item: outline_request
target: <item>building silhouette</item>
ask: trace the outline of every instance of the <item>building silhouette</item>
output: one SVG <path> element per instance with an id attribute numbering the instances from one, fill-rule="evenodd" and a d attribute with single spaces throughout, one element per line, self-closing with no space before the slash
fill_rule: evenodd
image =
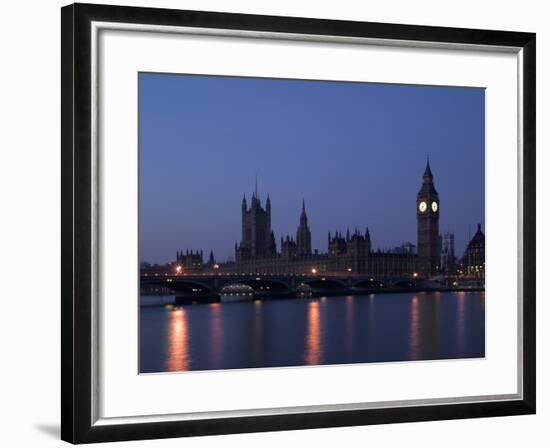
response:
<path id="1" fill-rule="evenodd" d="M 311 241 L 311 232 L 309 228 L 308 223 L 305 207 L 305 200 L 303 200 L 302 205 L 302 209 L 300 217 L 300 223 L 296 233 L 296 238 L 297 254 L 300 256 L 308 256 L 312 254 Z"/>
<path id="2" fill-rule="evenodd" d="M 176 264 L 182 267 L 186 272 L 199 271 L 203 268 L 203 253 L 202 249 L 199 253 L 198 249 L 196 252 L 187 250 L 184 254 L 183 250 L 181 251 L 177 251 L 176 260 Z"/>
<path id="3" fill-rule="evenodd" d="M 251 208 L 247 207 L 246 196 L 242 202 L 242 233 L 241 242 L 235 245 L 235 263 L 222 265 L 222 270 L 245 273 L 255 273 L 300 274 L 330 272 L 339 272 L 370 275 L 378 277 L 421 276 L 428 277 L 436 275 L 439 264 L 439 197 L 434 185 L 429 160 L 427 162 L 422 181 L 422 185 L 417 197 L 418 253 L 412 243 L 403 244 L 399 250 L 373 251 L 370 231 L 367 227 L 363 233 L 357 227 L 352 233 L 348 228 L 345 233 L 338 231 L 328 235 L 326 252 L 321 253 L 312 250 L 310 229 L 304 200 L 303 201 L 295 238 L 289 235 L 280 238 L 280 253 L 276 248 L 274 234 L 271 228 L 271 202 L 268 196 L 264 210 L 256 191 L 252 196 Z"/>
<path id="4" fill-rule="evenodd" d="M 468 244 L 464 254 L 461 260 L 461 265 L 462 271 L 465 275 L 472 276 L 476 278 L 485 278 L 485 236 L 481 229 L 481 224 L 478 224 L 476 232 Z"/>
<path id="5" fill-rule="evenodd" d="M 422 185 L 420 190 L 417 195 L 416 206 L 417 204 L 417 236 L 418 258 L 418 271 L 422 277 L 431 277 L 437 273 L 439 264 L 439 225 L 440 205 L 439 196 L 435 188 L 433 181 L 433 177 L 428 158 L 422 181 Z"/>
<path id="6" fill-rule="evenodd" d="M 441 236 L 440 266 L 441 273 L 446 274 L 454 274 L 456 270 L 455 243 L 455 237 L 454 233 L 446 233 Z"/>
<path id="7" fill-rule="evenodd" d="M 309 225 L 304 199 L 299 216 L 295 236 L 288 235 L 280 237 L 280 247 L 278 252 L 271 224 L 271 202 L 269 194 L 263 207 L 257 191 L 257 183 L 248 208 L 246 194 L 241 201 L 241 241 L 235 244 L 235 262 L 216 263 L 216 268 L 220 274 L 225 272 L 253 274 L 294 274 L 331 273 L 364 274 L 379 278 L 414 277 L 429 278 L 439 274 L 453 274 L 457 271 L 454 244 L 454 233 L 439 234 L 440 201 L 429 162 L 427 159 L 420 187 L 416 197 L 417 233 L 417 245 L 408 242 L 387 251 L 373 250 L 371 234 L 367 226 L 363 232 L 356 227 L 351 233 L 348 227 L 345 233 L 338 231 L 328 233 L 326 253 L 312 249 L 311 229 Z M 484 236 L 479 225 L 478 231 L 470 242 L 461 262 L 461 266 L 468 275 L 484 276 Z M 177 264 L 187 271 L 200 270 L 202 266 L 202 252 L 177 252 Z M 215 262 L 212 252 L 204 268 L 212 268 Z"/>
<path id="8" fill-rule="evenodd" d="M 276 254 L 276 249 L 275 238 L 271 228 L 271 202 L 268 194 L 266 201 L 265 210 L 262 206 L 257 191 L 257 186 L 255 191 L 252 195 L 250 208 L 247 208 L 246 196 L 243 196 L 241 208 L 242 218 L 242 232 L 240 245 L 236 245 L 235 256 L 237 263 L 251 259 L 271 257 Z"/>

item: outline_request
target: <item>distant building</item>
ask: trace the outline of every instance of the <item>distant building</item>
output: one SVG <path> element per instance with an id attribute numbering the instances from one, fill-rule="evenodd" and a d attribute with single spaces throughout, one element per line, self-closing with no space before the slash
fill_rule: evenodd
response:
<path id="1" fill-rule="evenodd" d="M 242 217 L 242 230 L 241 243 L 235 247 L 235 257 L 237 263 L 250 259 L 270 257 L 276 254 L 275 238 L 271 228 L 271 202 L 269 196 L 267 197 L 265 209 L 262 206 L 256 190 L 252 196 L 250 209 L 247 208 L 246 196 L 243 197 L 241 209 Z"/>
<path id="2" fill-rule="evenodd" d="M 308 221 L 305 208 L 305 202 L 303 199 L 302 205 L 302 209 L 300 219 L 300 223 L 296 233 L 296 240 L 297 252 L 298 256 L 308 256 L 312 254 L 311 241 L 311 233 L 308 225 Z"/>
<path id="3" fill-rule="evenodd" d="M 409 242 L 405 243 L 404 243 L 400 246 L 398 246 L 393 249 L 393 253 L 400 254 L 416 254 L 416 246 L 413 244 Z"/>
<path id="4" fill-rule="evenodd" d="M 214 269 L 214 266 L 217 265 L 214 255 L 213 251 L 211 250 L 209 255 L 207 263 L 204 266 L 205 268 L 210 269 Z"/>
<path id="5" fill-rule="evenodd" d="M 235 245 L 236 263 L 219 268 L 223 270 L 244 273 L 281 273 L 306 274 L 328 272 L 341 272 L 353 274 L 365 274 L 383 278 L 391 277 L 416 276 L 419 272 L 428 277 L 436 274 L 439 264 L 439 198 L 433 183 L 433 175 L 428 161 L 422 180 L 422 186 L 417 197 L 418 255 L 415 244 L 405 243 L 396 250 L 386 251 L 373 251 L 370 233 L 368 227 L 363 234 L 357 227 L 352 234 L 348 229 L 345 234 L 338 231 L 332 235 L 328 233 L 327 252 L 323 253 L 312 249 L 310 230 L 304 200 L 295 237 L 288 235 L 280 238 L 280 250 L 278 254 L 271 226 L 271 200 L 267 198 L 265 210 L 261 207 L 260 201 L 256 192 L 252 196 L 252 202 L 249 210 L 245 197 L 242 203 L 242 238 L 240 243 Z"/>
<path id="6" fill-rule="evenodd" d="M 187 250 L 185 253 L 182 251 L 178 251 L 176 258 L 176 270 L 178 265 L 182 268 L 183 272 L 187 272 L 200 271 L 203 267 L 203 253 L 202 249 L 199 253 L 198 249 L 196 252 Z"/>
<path id="7" fill-rule="evenodd" d="M 267 274 L 311 274 L 327 272 L 341 272 L 347 274 L 363 274 L 379 278 L 424 277 L 429 278 L 441 272 L 440 268 L 449 270 L 454 260 L 454 235 L 448 234 L 444 235 L 444 243 L 439 235 L 440 200 L 434 185 L 432 172 L 428 160 L 422 179 L 422 184 L 416 198 L 417 222 L 417 245 L 408 242 L 389 251 L 373 250 L 371 235 L 367 227 L 363 233 L 356 227 L 352 234 L 348 228 L 345 235 L 339 231 L 332 234 L 328 233 L 327 252 L 312 249 L 312 236 L 306 211 L 305 201 L 303 201 L 295 236 L 287 235 L 280 238 L 280 251 L 277 250 L 274 233 L 271 226 L 271 201 L 268 195 L 263 208 L 256 188 L 251 198 L 250 209 L 244 195 L 241 206 L 241 241 L 235 244 L 235 261 L 217 264 L 211 252 L 206 268 L 215 264 L 219 272 Z M 203 269 L 202 252 L 177 253 L 177 263 L 187 272 Z M 467 259 L 478 260 L 477 243 L 473 242 Z M 484 263 L 468 264 L 469 269 L 475 269 Z M 442 248 L 446 255 L 442 257 Z"/>
<path id="8" fill-rule="evenodd" d="M 281 238 L 281 256 L 282 260 L 290 261 L 296 259 L 298 254 L 297 244 L 293 238 L 288 235 L 287 234 L 286 239 Z"/>
<path id="9" fill-rule="evenodd" d="M 446 233 L 441 236 L 441 243 L 440 266 L 440 271 L 444 274 L 454 274 L 456 270 L 455 243 L 455 238 L 454 233 Z"/>
<path id="10" fill-rule="evenodd" d="M 433 181 L 433 176 L 428 159 L 422 181 L 422 185 L 420 190 L 417 195 L 417 225 L 418 267 L 419 274 L 424 277 L 430 277 L 434 275 L 438 272 L 439 264 L 439 226 L 440 204 L 438 193 L 435 188 Z"/>
<path id="11" fill-rule="evenodd" d="M 461 260 L 461 265 L 463 274 L 479 278 L 485 278 L 485 236 L 481 229 L 481 224 L 478 224 L 476 233 L 470 241 Z"/>

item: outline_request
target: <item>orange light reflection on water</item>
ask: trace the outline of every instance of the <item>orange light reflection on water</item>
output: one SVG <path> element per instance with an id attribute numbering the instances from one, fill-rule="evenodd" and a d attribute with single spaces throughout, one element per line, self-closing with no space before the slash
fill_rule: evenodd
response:
<path id="1" fill-rule="evenodd" d="M 308 365 L 317 365 L 320 363 L 322 355 L 321 336 L 321 326 L 320 305 L 318 301 L 311 301 L 308 305 L 308 325 L 306 345 L 305 362 Z"/>
<path id="2" fill-rule="evenodd" d="M 170 312 L 168 331 L 168 354 L 166 364 L 166 371 L 186 371 L 190 369 L 188 324 L 187 320 L 186 311 L 182 308 L 176 308 Z"/>

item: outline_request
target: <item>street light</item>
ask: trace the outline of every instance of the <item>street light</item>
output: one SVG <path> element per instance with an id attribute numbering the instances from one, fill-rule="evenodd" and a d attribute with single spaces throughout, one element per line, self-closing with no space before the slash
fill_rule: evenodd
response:
<path id="1" fill-rule="evenodd" d="M 311 271 L 312 274 L 316 274 L 317 273 L 317 269 L 316 268 L 312 268 Z"/>

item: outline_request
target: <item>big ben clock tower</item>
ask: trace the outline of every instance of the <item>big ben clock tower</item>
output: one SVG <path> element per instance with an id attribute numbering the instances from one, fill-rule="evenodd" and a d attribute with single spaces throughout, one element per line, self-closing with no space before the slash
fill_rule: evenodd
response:
<path id="1" fill-rule="evenodd" d="M 416 205 L 417 209 L 417 237 L 418 259 L 418 269 L 421 276 L 427 278 L 436 274 L 437 269 L 439 262 L 439 222 L 440 204 L 438 194 L 433 183 L 433 176 L 430 167 L 429 160 L 427 160 L 426 168 L 422 180 L 422 185 L 420 190 L 417 195 Z"/>

